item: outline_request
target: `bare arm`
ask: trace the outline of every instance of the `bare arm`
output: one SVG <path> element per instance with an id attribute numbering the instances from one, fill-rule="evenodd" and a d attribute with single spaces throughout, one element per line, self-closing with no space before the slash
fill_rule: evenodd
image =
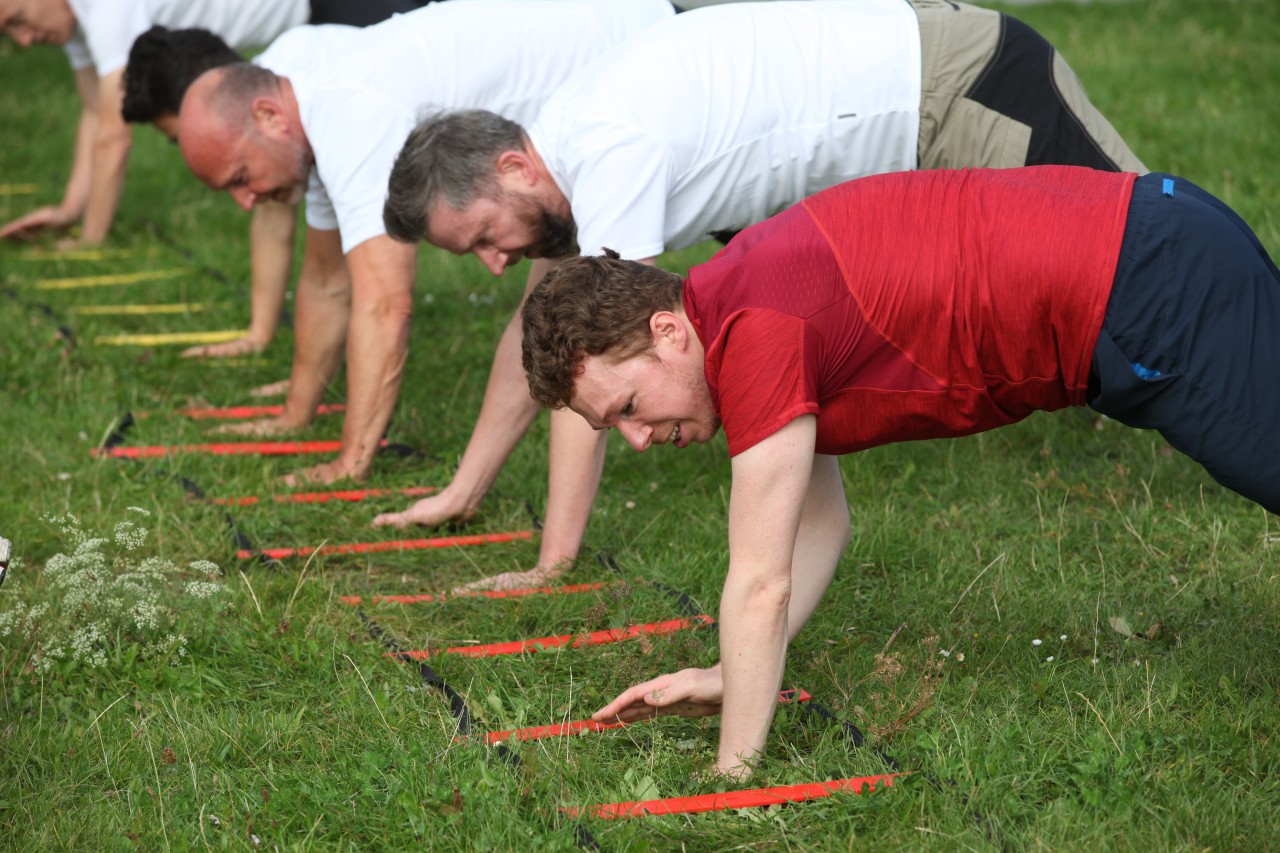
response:
<path id="1" fill-rule="evenodd" d="M 217 430 L 221 433 L 263 435 L 277 434 L 300 428 L 310 423 L 316 409 L 341 365 L 351 311 L 351 280 L 337 230 L 320 230 L 308 228 L 301 270 L 297 285 L 294 358 L 283 412 L 276 417 L 227 425 Z"/>
<path id="2" fill-rule="evenodd" d="M 594 719 L 632 721 L 659 715 L 706 716 L 727 707 L 718 768 L 738 775 L 746 769 L 735 759 L 760 752 L 775 703 L 785 645 L 805 624 L 828 587 L 849 536 L 848 513 L 836 457 L 815 455 L 794 532 L 789 574 L 784 583 L 775 562 L 788 538 L 784 518 L 795 518 L 793 475 L 804 468 L 798 452 L 806 448 L 812 453 L 811 417 L 806 417 L 734 459 L 734 481 L 731 511 L 731 564 L 721 608 L 721 643 L 723 659 L 728 663 L 732 651 L 739 666 L 725 678 L 720 663 L 708 669 L 687 669 L 633 686 L 595 714 Z M 784 638 L 779 644 L 777 600 L 783 587 L 790 587 L 785 607 Z M 770 443 L 792 429 L 800 433 L 775 446 Z M 770 471 L 751 457 L 758 449 L 766 458 Z M 736 675 L 737 695 L 731 686 Z"/>
<path id="3" fill-rule="evenodd" d="M 342 447 L 336 460 L 297 472 L 285 480 L 290 486 L 304 482 L 327 484 L 345 477 L 363 478 L 368 472 L 394 408 L 406 363 L 417 252 L 416 246 L 399 243 L 384 235 L 366 240 L 347 254 L 352 296 L 347 341 L 347 408 L 343 428 Z M 293 399 L 297 373 L 292 378 L 289 399 Z M 313 400 L 311 411 L 320 400 Z"/>
<path id="4" fill-rule="evenodd" d="M 72 166 L 61 203 L 56 206 L 48 206 L 32 211 L 0 228 L 0 239 L 24 240 L 30 239 L 47 230 L 64 230 L 79 220 L 84 212 L 89 194 L 93 156 L 98 120 L 98 79 L 93 67 L 75 71 L 75 82 L 81 103 Z"/>
<path id="5" fill-rule="evenodd" d="M 437 524 L 456 518 L 467 518 L 474 514 L 512 451 L 537 414 L 537 405 L 530 396 L 521 363 L 521 308 L 517 309 L 502 334 L 494 357 L 479 416 L 453 479 L 447 487 L 438 494 L 422 500 L 403 512 L 381 514 L 372 521 L 374 526 L 391 525 L 401 527 L 411 524 Z M 531 266 L 525 293 L 525 297 L 553 264 L 548 260 L 535 260 Z"/>
<path id="6" fill-rule="evenodd" d="M 250 328 L 243 338 L 223 343 L 192 347 L 183 352 L 183 357 L 228 357 L 261 351 L 272 339 L 278 326 L 286 291 L 291 278 L 296 224 L 296 206 L 273 201 L 263 201 L 254 207 L 250 234 L 252 279 L 252 303 Z"/>
<path id="7" fill-rule="evenodd" d="M 98 119 L 93 147 L 91 179 L 81 235 L 78 241 L 79 245 L 97 245 L 106 239 L 116 212 L 124 186 L 127 163 L 132 141 L 132 130 L 122 117 L 123 87 L 123 69 L 119 69 L 100 79 L 98 89 Z"/>

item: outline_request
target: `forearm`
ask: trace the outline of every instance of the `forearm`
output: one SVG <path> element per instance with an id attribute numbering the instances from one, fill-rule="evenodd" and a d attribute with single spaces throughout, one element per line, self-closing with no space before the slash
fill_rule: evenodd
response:
<path id="1" fill-rule="evenodd" d="M 539 409 L 529 393 L 521 361 L 522 317 L 523 300 L 550 268 L 551 262 L 540 259 L 532 262 L 521 304 L 504 329 L 497 348 L 478 419 L 453 479 L 446 490 L 457 505 L 460 513 L 469 514 L 478 507 L 516 445 L 536 416 Z"/>
<path id="2" fill-rule="evenodd" d="M 95 109 L 86 107 L 81 110 L 76 133 L 72 165 L 62 200 L 59 205 L 69 222 L 79 220 L 84 214 L 90 193 L 97 129 L 97 115 Z"/>
<path id="3" fill-rule="evenodd" d="M 381 307 L 353 305 L 347 348 L 347 406 L 339 459 L 350 475 L 359 478 L 368 472 L 394 409 L 407 356 L 409 313 L 389 306 Z"/>
<path id="4" fill-rule="evenodd" d="M 98 130 L 98 101 L 99 85 L 97 76 L 93 68 L 84 68 L 75 72 L 74 79 L 81 106 L 75 140 L 72 166 L 62 200 L 59 207 L 71 222 L 77 220 L 84 214 L 90 191 L 95 146 Z"/>
<path id="5" fill-rule="evenodd" d="M 538 411 L 537 405 L 530 395 L 521 364 L 521 343 L 520 316 L 518 310 L 503 332 L 493 362 L 477 422 L 449 488 L 455 493 L 462 512 L 472 512 L 478 507 L 516 445 L 528 429 Z"/>
<path id="6" fill-rule="evenodd" d="M 296 206 L 275 202 L 263 202 L 254 208 L 250 237 L 252 275 L 251 318 L 248 336 L 259 349 L 271 341 L 278 326 L 292 270 L 296 218 Z"/>
<path id="7" fill-rule="evenodd" d="M 92 174 L 79 242 L 90 245 L 101 243 L 108 235 L 123 190 L 128 157 L 131 145 L 131 134 L 126 125 L 105 132 L 100 120 L 98 134 L 94 143 L 92 159 Z"/>
<path id="8" fill-rule="evenodd" d="M 762 753 L 775 710 L 785 663 L 788 633 L 789 584 L 782 582 L 761 582 L 745 573 L 738 577 L 731 567 L 721 600 L 719 627 L 721 650 L 721 672 L 724 688 L 721 731 L 717 767 L 722 772 L 735 772 L 738 767 Z"/>
<path id="9" fill-rule="evenodd" d="M 310 230 L 295 301 L 295 337 L 294 356 L 284 413 L 281 418 L 289 428 L 307 425 L 342 363 L 350 316 L 350 279 L 342 256 L 337 232 Z"/>
<path id="10" fill-rule="evenodd" d="M 850 533 L 849 513 L 836 457 L 817 455 L 814 460 L 809 487 L 801 517 L 792 558 L 792 584 L 788 614 L 789 639 L 794 639 L 807 622 L 830 585 L 839 561 L 848 543 Z"/>
<path id="11" fill-rule="evenodd" d="M 565 566 L 577 558 L 601 478 L 607 447 L 607 432 L 593 430 L 582 417 L 569 410 L 552 411 L 549 462 L 549 481 L 546 517 L 541 539 L 539 566 L 545 569 Z"/>
<path id="12" fill-rule="evenodd" d="M 384 235 L 363 242 L 348 253 L 352 299 L 347 344 L 347 409 L 344 422 L 342 444 L 337 463 L 350 477 L 362 478 L 369 470 L 394 408 L 407 358 L 409 324 L 412 310 L 412 293 L 416 268 L 416 247 L 397 243 Z"/>
<path id="13" fill-rule="evenodd" d="M 123 95 L 123 71 L 116 71 L 102 78 L 98 83 L 97 122 L 92 154 L 92 170 L 80 241 L 86 244 L 96 244 L 103 241 L 108 233 L 123 191 L 127 162 L 132 140 L 132 131 L 121 115 Z"/>

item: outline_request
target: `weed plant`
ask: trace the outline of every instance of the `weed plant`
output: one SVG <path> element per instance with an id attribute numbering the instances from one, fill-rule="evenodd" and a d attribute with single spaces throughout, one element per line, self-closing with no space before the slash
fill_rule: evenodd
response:
<path id="1" fill-rule="evenodd" d="M 221 506 L 193 498 L 268 495 L 301 458 L 177 456 L 140 462 L 89 458 L 131 411 L 126 445 L 211 441 L 208 425 L 171 414 L 179 406 L 250 404 L 249 389 L 287 376 L 293 339 L 287 327 L 261 356 L 207 364 L 180 359 L 177 347 L 95 346 L 101 334 L 243 328 L 248 319 L 247 217 L 189 177 L 175 149 L 146 128 L 138 132 L 110 256 L 88 262 L 0 246 L 0 530 L 23 559 L 0 592 L 0 612 L 52 600 L 61 534 L 42 519 L 71 513 L 97 538 L 140 507 L 150 513 L 145 553 L 182 565 L 208 559 L 224 568 L 217 598 L 168 600 L 187 655 L 107 656 L 106 666 L 34 666 L 30 639 L 0 637 L 0 844 L 11 849 L 576 849 L 585 826 L 603 850 L 848 849 L 1274 850 L 1280 787 L 1280 524 L 1147 434 L 1073 410 L 967 439 L 886 446 L 842 460 L 854 534 L 829 595 L 791 649 L 786 677 L 867 736 L 856 748 L 840 728 L 792 706 L 779 710 L 755 784 L 782 784 L 887 772 L 886 756 L 913 774 L 887 790 L 783 808 L 613 822 L 563 817 L 558 807 L 701 792 L 723 786 L 699 778 L 713 757 L 718 721 L 670 719 L 607 733 L 511 744 L 503 754 L 463 738 L 445 697 L 371 638 L 364 614 L 409 648 L 571 634 L 682 615 L 655 581 L 686 592 L 698 611 L 715 615 L 724 572 L 728 461 L 725 445 L 634 455 L 615 437 L 584 553 L 565 583 L 627 582 L 580 595 L 373 605 L 373 595 L 444 592 L 460 582 L 533 564 L 537 542 L 411 552 L 333 555 L 271 563 L 236 559 L 237 534 L 259 547 L 367 541 L 400 535 L 368 527 L 376 513 L 408 503 L 395 497 L 360 504 Z M 1062 50 L 1098 106 L 1151 168 L 1178 173 L 1225 199 L 1279 252 L 1280 8 L 1271 0 L 1136 0 L 1008 7 Z M 418 453 L 380 456 L 368 484 L 384 488 L 446 484 L 473 425 L 498 333 L 517 304 L 525 269 L 492 279 L 475 260 L 421 251 L 409 365 L 388 438 Z M 633 680 L 717 658 L 715 632 L 703 628 L 621 643 L 495 658 L 434 657 L 430 664 L 466 700 L 474 732 L 581 719 Z M 75 94 L 60 52 L 0 45 L 0 184 L 37 184 L 35 194 L 0 196 L 0 219 L 59 198 L 76 114 Z M 546 501 L 546 418 L 538 420 L 466 533 L 528 529 Z M 180 278 L 74 289 L 40 289 L 50 279 L 180 268 Z M 203 302 L 193 313 L 132 318 L 78 312 L 85 305 Z M 677 271 L 712 254 L 710 244 L 661 259 Z M 338 438 L 340 420 L 322 416 L 300 438 Z M 343 402 L 341 378 L 328 399 Z"/>

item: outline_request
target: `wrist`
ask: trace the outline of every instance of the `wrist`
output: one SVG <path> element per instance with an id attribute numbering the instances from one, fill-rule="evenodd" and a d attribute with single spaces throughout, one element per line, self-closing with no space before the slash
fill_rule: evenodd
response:
<path id="1" fill-rule="evenodd" d="M 488 491 L 479 484 L 461 480 L 455 475 L 454 479 L 442 490 L 437 494 L 437 499 L 443 502 L 453 516 L 464 520 L 476 515 Z"/>
<path id="2" fill-rule="evenodd" d="M 244 336 L 243 340 L 251 346 L 254 352 L 259 352 L 269 344 L 273 337 L 273 331 L 265 331 L 256 329 L 251 325 Z"/>

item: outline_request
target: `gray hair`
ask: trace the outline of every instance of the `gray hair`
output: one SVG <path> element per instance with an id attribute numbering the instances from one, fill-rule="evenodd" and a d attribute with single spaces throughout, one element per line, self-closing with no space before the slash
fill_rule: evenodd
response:
<path id="1" fill-rule="evenodd" d="M 529 139 L 520 124 L 488 111 L 475 109 L 437 113 L 423 118 L 409 135 L 398 155 L 390 175 L 383 219 L 387 234 L 397 241 L 411 243 L 424 239 L 428 231 L 428 215 L 439 199 L 456 210 L 463 210 L 479 197 L 497 195 L 496 159 L 504 152 L 524 150 Z"/>

